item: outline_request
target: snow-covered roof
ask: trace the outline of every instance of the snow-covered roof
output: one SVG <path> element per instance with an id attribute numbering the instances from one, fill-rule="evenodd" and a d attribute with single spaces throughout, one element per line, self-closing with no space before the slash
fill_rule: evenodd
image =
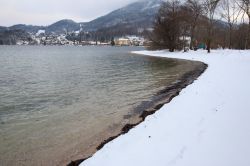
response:
<path id="1" fill-rule="evenodd" d="M 36 36 L 39 36 L 41 34 L 45 34 L 46 31 L 44 30 L 38 30 L 38 33 L 37 31 Z"/>

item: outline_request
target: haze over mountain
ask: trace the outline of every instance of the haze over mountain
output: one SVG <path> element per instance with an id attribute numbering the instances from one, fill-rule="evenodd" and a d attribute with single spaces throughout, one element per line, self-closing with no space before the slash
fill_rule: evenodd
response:
<path id="1" fill-rule="evenodd" d="M 162 0 L 143 0 L 130 4 L 124 7 L 111 12 L 104 16 L 98 18 L 89 22 L 78 23 L 72 20 L 68 19 L 61 20 L 48 26 L 36 26 L 20 24 L 14 25 L 10 27 L 0 27 L 0 31 L 7 30 L 7 29 L 11 30 L 18 29 L 23 30 L 30 33 L 35 33 L 39 30 L 44 30 L 48 33 L 53 33 L 58 34 L 68 32 L 77 31 L 81 29 L 81 27 L 83 31 L 96 31 L 100 29 L 115 28 L 123 27 L 132 29 L 136 29 L 138 30 L 151 28 L 156 14 L 161 4 Z"/>

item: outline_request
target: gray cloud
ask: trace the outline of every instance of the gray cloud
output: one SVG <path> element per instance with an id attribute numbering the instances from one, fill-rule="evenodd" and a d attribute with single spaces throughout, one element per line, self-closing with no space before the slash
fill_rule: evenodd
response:
<path id="1" fill-rule="evenodd" d="M 134 2 L 137 0 L 0 0 L 0 25 L 4 26 L 8 26 L 19 23 L 29 24 L 36 25 L 48 25 L 52 23 L 61 19 L 72 19 L 79 22 L 89 21 L 99 16 L 101 16 L 113 10 L 124 6 L 132 2 Z"/>

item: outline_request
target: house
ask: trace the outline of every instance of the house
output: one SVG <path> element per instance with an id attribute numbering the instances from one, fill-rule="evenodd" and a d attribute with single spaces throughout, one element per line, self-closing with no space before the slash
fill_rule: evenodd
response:
<path id="1" fill-rule="evenodd" d="M 124 46 L 130 46 L 131 44 L 130 40 L 127 38 L 117 38 L 119 39 L 115 39 L 115 45 Z"/>
<path id="2" fill-rule="evenodd" d="M 127 37 L 130 41 L 131 45 L 138 46 L 143 46 L 144 40 L 144 38 L 135 36 L 127 36 Z"/>

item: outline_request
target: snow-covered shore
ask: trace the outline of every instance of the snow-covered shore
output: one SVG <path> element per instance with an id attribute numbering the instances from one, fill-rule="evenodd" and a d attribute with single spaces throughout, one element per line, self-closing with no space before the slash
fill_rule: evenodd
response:
<path id="1" fill-rule="evenodd" d="M 170 53 L 165 51 L 143 51 L 134 53 L 155 56 L 201 61 L 209 65 L 207 70 L 192 84 L 181 91 L 180 95 L 176 97 L 169 103 L 165 105 L 153 115 L 147 117 L 146 120 L 131 130 L 126 134 L 119 137 L 106 145 L 92 157 L 83 162 L 80 166 L 140 166 L 167 166 L 171 165 L 178 166 L 250 166 L 250 82 L 250 51 L 213 50 L 211 54 L 207 54 L 206 51 Z"/>

